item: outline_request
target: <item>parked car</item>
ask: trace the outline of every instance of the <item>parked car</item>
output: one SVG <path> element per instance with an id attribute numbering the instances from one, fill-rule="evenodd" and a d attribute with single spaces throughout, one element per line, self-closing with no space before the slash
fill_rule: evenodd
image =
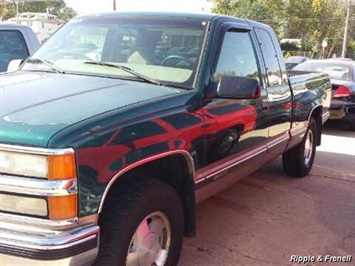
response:
<path id="1" fill-rule="evenodd" d="M 330 120 L 341 120 L 347 122 L 350 130 L 355 131 L 355 62 L 348 59 L 345 60 L 341 59 L 328 59 L 326 60 L 316 60 L 303 63 L 294 68 L 294 70 L 318 72 L 321 72 L 329 74 L 332 84 L 332 98 L 330 108 Z"/>
<path id="2" fill-rule="evenodd" d="M 18 59 L 24 60 L 30 55 L 38 48 L 40 44 L 35 34 L 31 28 L 27 26 L 15 24 L 0 23 L 0 72 L 4 72 L 7 71 L 10 61 Z"/>
<path id="3" fill-rule="evenodd" d="M 349 61 L 355 61 L 351 58 L 330 58 L 327 60 L 334 60 Z"/>
<path id="4" fill-rule="evenodd" d="M 282 163 L 286 173 L 295 177 L 305 177 L 311 170 L 318 146 L 321 142 L 322 124 L 327 120 L 331 94 L 331 84 L 328 74 L 316 73 L 296 74 L 288 79 L 281 51 L 274 32 L 269 26 L 248 20 L 213 14 L 167 13 L 113 13 L 80 16 L 67 23 L 46 41 L 16 72 L 1 75 L 0 143 L 0 260 L 2 264 L 36 265 L 177 265 L 184 237 L 193 237 L 196 233 L 196 204 L 255 171 L 268 162 L 282 155 Z M 102 49 L 99 56 L 87 57 L 86 43 L 93 43 Z"/>
<path id="5" fill-rule="evenodd" d="M 310 60 L 308 57 L 302 56 L 292 56 L 286 59 L 285 60 L 286 69 L 292 69 L 299 64 Z"/>

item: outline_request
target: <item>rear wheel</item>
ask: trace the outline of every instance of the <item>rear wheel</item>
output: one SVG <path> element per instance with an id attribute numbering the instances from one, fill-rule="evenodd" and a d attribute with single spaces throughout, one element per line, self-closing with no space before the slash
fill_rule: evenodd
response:
<path id="1" fill-rule="evenodd" d="M 310 171 L 312 167 L 315 156 L 316 150 L 316 141 L 318 132 L 317 131 L 317 125 L 315 119 L 311 118 L 309 122 L 308 128 L 304 137 L 301 143 L 289 150 L 284 153 L 282 157 L 283 167 L 285 173 L 291 176 L 299 177 L 303 177 L 307 175 Z"/>
<path id="2" fill-rule="evenodd" d="M 158 180 L 147 178 L 130 178 L 127 183 L 122 186 L 109 195 L 110 196 L 100 219 L 101 233 L 99 255 L 94 265 L 114 265 L 118 266 L 125 265 L 129 266 L 176 265 L 178 262 L 183 240 L 184 224 L 184 214 L 180 198 L 172 187 Z"/>

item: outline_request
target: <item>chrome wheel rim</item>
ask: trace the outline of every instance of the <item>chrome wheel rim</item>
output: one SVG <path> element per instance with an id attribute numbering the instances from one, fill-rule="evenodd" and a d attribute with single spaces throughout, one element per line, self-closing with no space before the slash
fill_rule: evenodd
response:
<path id="1" fill-rule="evenodd" d="M 304 161 L 306 165 L 309 165 L 313 152 L 313 140 L 314 142 L 313 134 L 311 130 L 308 130 L 305 141 L 304 154 Z"/>
<path id="2" fill-rule="evenodd" d="M 126 263 L 127 266 L 161 266 L 165 264 L 168 254 L 170 246 L 171 240 L 171 232 L 169 220 L 165 214 L 161 212 L 154 212 L 144 218 L 139 225 L 136 230 L 131 240 L 127 254 Z"/>

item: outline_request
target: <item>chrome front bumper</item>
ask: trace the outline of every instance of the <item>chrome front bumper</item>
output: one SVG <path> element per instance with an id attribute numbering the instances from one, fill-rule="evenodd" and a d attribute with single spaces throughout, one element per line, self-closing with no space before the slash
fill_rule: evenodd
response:
<path id="1" fill-rule="evenodd" d="M 9 214 L 12 211 L 13 205 L 0 202 L 0 252 L 0 265 L 23 265 L 27 266 L 48 265 L 90 265 L 95 259 L 98 253 L 99 241 L 99 228 L 97 225 L 97 214 L 81 218 L 74 218 L 63 220 L 50 220 L 48 202 L 47 203 L 47 215 L 38 214 L 38 218 L 34 218 L 36 214 L 31 215 L 24 210 L 15 209 L 13 214 Z M 41 198 L 47 200 L 51 197 L 65 197 L 78 194 L 77 178 L 73 177 L 63 180 L 49 180 L 32 176 L 16 176 L 16 172 L 12 172 L 11 168 L 7 168 L 3 166 L 0 176 L 0 194 L 20 197 Z M 70 153 L 74 152 L 71 148 L 67 149 L 46 149 L 0 144 L 0 151 L 15 153 L 46 156 Z M 24 214 L 19 214 L 22 210 Z"/>
<path id="2" fill-rule="evenodd" d="M 63 224 L 64 229 L 60 223 L 55 226 L 42 226 L 41 219 L 27 218 L 15 215 L 0 214 L 0 265 L 26 265 L 30 266 L 35 265 L 91 265 L 97 256 L 99 243 L 99 227 L 95 224 L 91 223 L 81 224 L 78 222 L 74 226 L 71 220 Z M 64 224 L 72 224 L 69 226 Z"/>

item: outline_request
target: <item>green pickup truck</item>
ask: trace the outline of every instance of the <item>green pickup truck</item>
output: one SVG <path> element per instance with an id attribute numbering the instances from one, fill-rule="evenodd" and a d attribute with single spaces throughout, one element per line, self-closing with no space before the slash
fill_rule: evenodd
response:
<path id="1" fill-rule="evenodd" d="M 76 17 L 60 29 L 14 72 L 0 75 L 0 258 L 1 265 L 177 265 L 184 237 L 193 237 L 196 231 L 195 216 L 196 204 L 255 171 L 268 162 L 282 154 L 284 171 L 291 176 L 305 177 L 311 170 L 317 146 L 321 143 L 322 126 L 329 116 L 331 89 L 330 79 L 326 74 L 286 72 L 278 42 L 272 29 L 266 25 L 252 21 L 213 14 L 159 13 L 123 13 L 117 12 Z"/>

